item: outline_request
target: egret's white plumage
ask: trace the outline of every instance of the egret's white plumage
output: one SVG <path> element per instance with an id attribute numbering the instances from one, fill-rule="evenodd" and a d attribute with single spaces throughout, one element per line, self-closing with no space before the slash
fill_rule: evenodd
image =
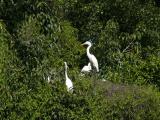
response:
<path id="1" fill-rule="evenodd" d="M 64 62 L 65 66 L 65 79 L 66 79 L 65 83 L 67 87 L 67 91 L 69 92 L 73 92 L 73 84 L 71 80 L 71 78 L 70 80 L 67 73 L 67 69 L 68 67 L 66 62 Z"/>
<path id="2" fill-rule="evenodd" d="M 90 72 L 92 68 L 91 67 L 91 63 L 89 61 L 88 65 L 86 65 L 82 68 L 81 73 L 89 73 Z"/>
<path id="3" fill-rule="evenodd" d="M 87 49 L 87 55 L 91 64 L 96 70 L 96 72 L 99 72 L 99 68 L 97 59 L 96 58 L 93 54 L 90 53 L 90 49 L 92 45 L 91 42 L 87 41 L 81 45 L 87 45 L 88 46 Z"/>
<path id="4" fill-rule="evenodd" d="M 50 83 L 51 81 L 51 77 L 49 75 L 47 78 L 47 82 Z"/>

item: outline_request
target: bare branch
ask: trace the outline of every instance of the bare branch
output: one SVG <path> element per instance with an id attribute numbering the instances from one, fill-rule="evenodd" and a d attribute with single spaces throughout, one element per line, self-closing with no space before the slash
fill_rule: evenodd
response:
<path id="1" fill-rule="evenodd" d="M 129 43 L 129 45 L 121 52 L 125 52 L 131 45 L 134 41 L 134 40 Z"/>

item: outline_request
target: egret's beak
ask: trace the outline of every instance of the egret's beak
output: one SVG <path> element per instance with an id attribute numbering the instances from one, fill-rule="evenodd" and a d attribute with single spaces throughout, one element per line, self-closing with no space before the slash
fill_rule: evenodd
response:
<path id="1" fill-rule="evenodd" d="M 88 46 L 84 43 L 80 45 L 84 46 Z"/>

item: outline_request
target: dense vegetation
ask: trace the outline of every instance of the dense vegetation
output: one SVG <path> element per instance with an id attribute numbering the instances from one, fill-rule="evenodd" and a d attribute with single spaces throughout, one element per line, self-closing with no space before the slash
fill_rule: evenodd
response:
<path id="1" fill-rule="evenodd" d="M 1 0 L 0 3 L 0 94 L 0 118 L 4 120 L 32 119 L 61 120 L 150 120 L 160 120 L 160 2 L 157 0 L 98 0 L 33 0 Z M 91 52 L 98 58 L 100 71 L 97 75 L 90 74 L 81 77 L 80 71 L 83 66 L 88 64 L 85 48 L 80 45 L 86 41 L 92 41 L 93 45 Z M 74 90 L 73 94 L 67 92 L 65 84 L 64 73 L 64 60 L 69 64 L 69 76 L 72 80 L 74 85 Z M 51 76 L 51 83 L 47 82 L 47 76 Z"/>

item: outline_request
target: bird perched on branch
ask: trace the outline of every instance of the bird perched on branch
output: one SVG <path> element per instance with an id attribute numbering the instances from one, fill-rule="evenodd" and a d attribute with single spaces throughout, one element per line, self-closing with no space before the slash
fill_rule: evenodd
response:
<path id="1" fill-rule="evenodd" d="M 82 67 L 81 73 L 89 73 L 92 69 L 90 61 L 87 66 L 86 64 L 83 68 Z"/>
<path id="2" fill-rule="evenodd" d="M 99 68 L 97 59 L 96 58 L 93 54 L 90 53 L 90 49 L 92 45 L 91 42 L 87 41 L 81 45 L 87 45 L 88 46 L 86 52 L 87 50 L 87 55 L 92 67 L 96 69 L 96 72 L 99 72 Z"/>
<path id="3" fill-rule="evenodd" d="M 68 67 L 66 62 L 64 62 L 65 66 L 65 77 L 66 81 L 65 82 L 67 89 L 68 92 L 73 92 L 73 84 L 71 80 L 68 76 L 67 71 Z"/>

